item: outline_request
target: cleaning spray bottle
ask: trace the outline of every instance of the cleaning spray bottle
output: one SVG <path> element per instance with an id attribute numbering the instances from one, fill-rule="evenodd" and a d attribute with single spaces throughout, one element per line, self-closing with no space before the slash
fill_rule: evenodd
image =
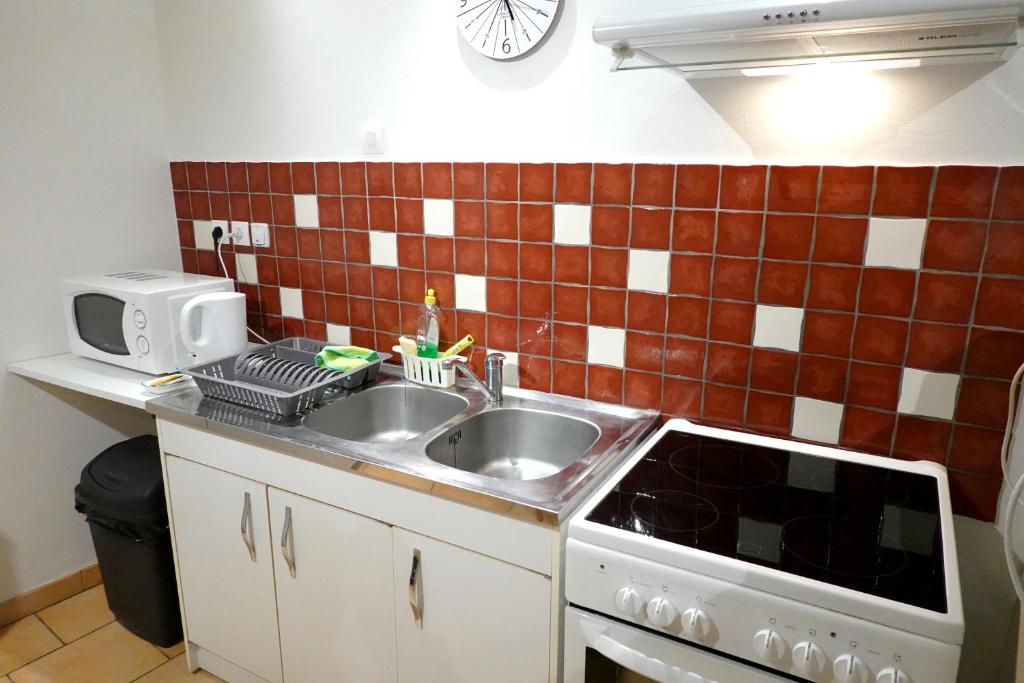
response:
<path id="1" fill-rule="evenodd" d="M 417 353 L 419 357 L 430 358 L 437 358 L 438 354 L 440 309 L 436 303 L 435 289 L 428 289 L 420 310 L 416 339 Z"/>

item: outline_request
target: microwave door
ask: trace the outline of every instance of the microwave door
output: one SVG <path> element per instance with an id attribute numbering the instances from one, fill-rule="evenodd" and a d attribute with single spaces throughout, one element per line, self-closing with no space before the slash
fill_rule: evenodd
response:
<path id="1" fill-rule="evenodd" d="M 126 304 L 123 300 L 104 294 L 94 293 L 85 293 L 74 296 L 73 303 L 74 322 L 79 339 L 86 344 L 103 353 L 118 356 L 131 356 L 124 330 L 124 312 Z"/>

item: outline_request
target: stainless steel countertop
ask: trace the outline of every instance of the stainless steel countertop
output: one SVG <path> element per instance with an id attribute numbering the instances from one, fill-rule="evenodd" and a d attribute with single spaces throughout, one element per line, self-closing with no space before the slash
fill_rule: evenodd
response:
<path id="1" fill-rule="evenodd" d="M 163 396 L 149 403 L 147 410 L 159 418 L 245 442 L 336 469 L 347 470 L 490 511 L 550 527 L 558 527 L 582 503 L 588 493 L 658 425 L 659 413 L 515 388 L 506 388 L 502 406 L 487 405 L 481 392 L 461 382 L 449 390 L 470 402 L 468 408 L 451 420 L 411 440 L 394 444 L 362 443 L 329 436 L 305 427 L 302 414 L 285 418 L 235 404 L 205 397 L 196 388 Z M 499 479 L 452 468 L 427 458 L 425 447 L 434 437 L 477 414 L 506 407 L 547 412 L 588 420 L 600 429 L 598 440 L 575 462 L 555 475 L 533 480 Z M 403 379 L 400 368 L 384 366 L 376 382 L 333 399 L 343 401 L 347 395 L 391 384 L 422 388 Z"/>

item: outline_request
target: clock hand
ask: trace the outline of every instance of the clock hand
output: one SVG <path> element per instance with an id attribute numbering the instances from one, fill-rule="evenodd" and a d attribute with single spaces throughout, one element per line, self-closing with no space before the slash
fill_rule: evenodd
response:
<path id="1" fill-rule="evenodd" d="M 511 5 L 510 0 L 504 0 L 507 9 L 509 13 L 509 16 L 512 21 L 516 20 L 514 12 Z"/>

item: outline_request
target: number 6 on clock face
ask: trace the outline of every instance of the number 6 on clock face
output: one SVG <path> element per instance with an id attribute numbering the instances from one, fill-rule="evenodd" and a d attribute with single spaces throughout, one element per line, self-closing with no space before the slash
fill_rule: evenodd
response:
<path id="1" fill-rule="evenodd" d="M 482 54 L 497 60 L 506 60 L 521 56 L 536 48 L 552 26 L 562 0 L 455 0 L 457 22 L 462 36 L 470 46 Z"/>

